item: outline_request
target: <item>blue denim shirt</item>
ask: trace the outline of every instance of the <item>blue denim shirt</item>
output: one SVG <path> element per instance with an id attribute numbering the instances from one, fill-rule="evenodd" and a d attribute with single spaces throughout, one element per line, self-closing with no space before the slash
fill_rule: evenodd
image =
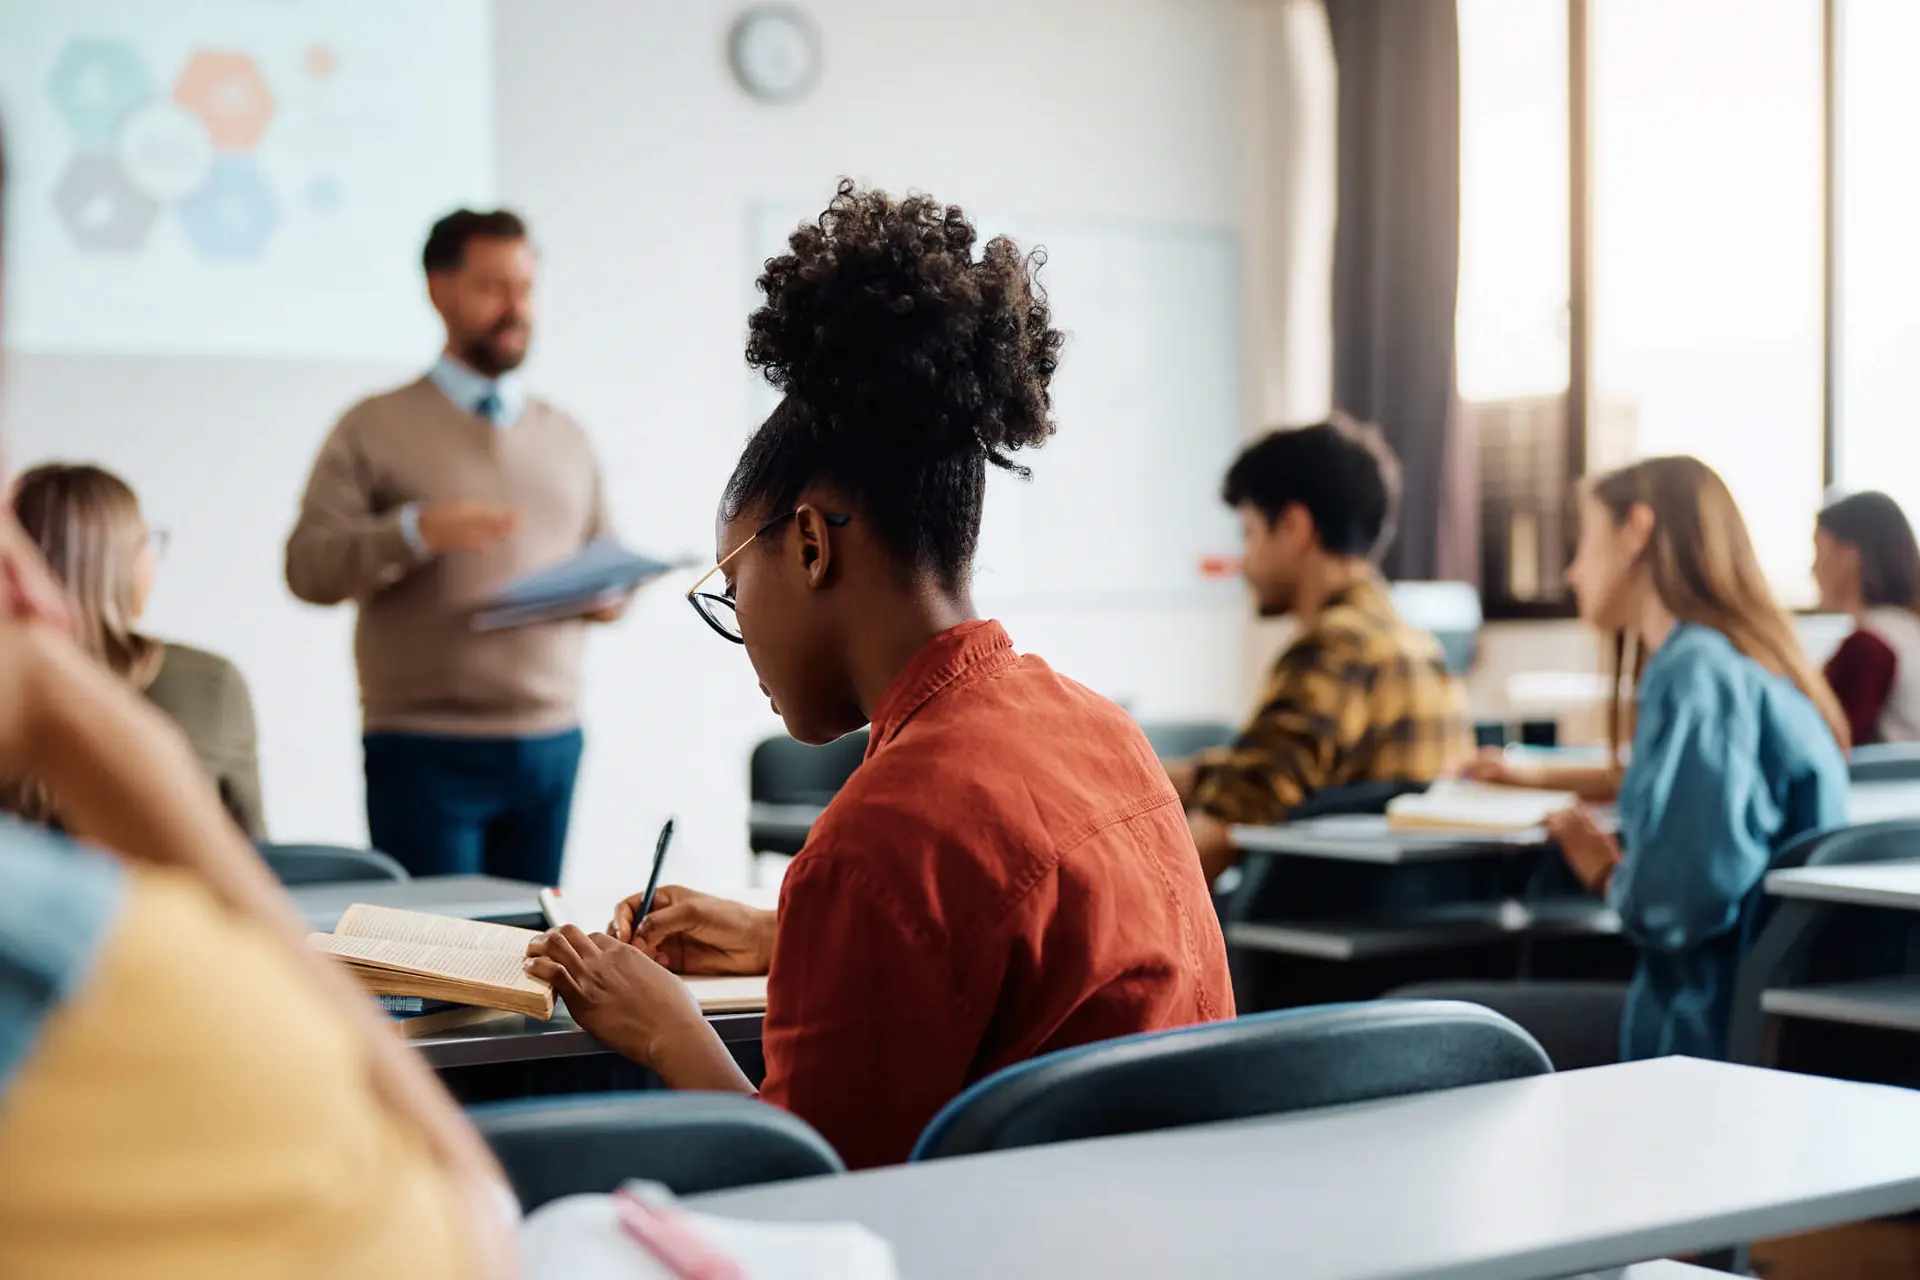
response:
<path id="1" fill-rule="evenodd" d="M 7 819 L 0 819 L 0 1099 L 32 1053 L 46 1016 L 79 989 L 117 919 L 126 890 L 126 877 L 115 860 L 57 835 Z"/>
<path id="2" fill-rule="evenodd" d="M 1625 1007 L 1621 1036 L 1622 1057 L 1630 1060 L 1677 1053 L 1716 1059 L 1722 1055 L 1737 969 L 1757 930 L 1762 899 L 1761 881 L 1782 847 L 1804 832 L 1844 825 L 1849 782 L 1844 756 L 1815 706 L 1790 683 L 1739 653 L 1721 632 L 1683 622 L 1650 658 L 1641 678 L 1632 757 L 1618 796 L 1622 855 L 1607 894 L 1640 956 Z"/>

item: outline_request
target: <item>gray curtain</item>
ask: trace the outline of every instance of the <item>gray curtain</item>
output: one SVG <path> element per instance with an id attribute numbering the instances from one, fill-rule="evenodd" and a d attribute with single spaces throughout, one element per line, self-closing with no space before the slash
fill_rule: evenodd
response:
<path id="1" fill-rule="evenodd" d="M 1391 577 L 1476 580 L 1478 520 L 1474 454 L 1458 406 L 1455 382 L 1455 317 L 1459 262 L 1459 63 L 1455 0 L 1324 0 L 1338 73 L 1338 203 L 1333 288 L 1334 403 L 1352 416 L 1377 424 L 1400 457 L 1406 481 L 1397 536 L 1386 554 L 1385 567 Z"/>

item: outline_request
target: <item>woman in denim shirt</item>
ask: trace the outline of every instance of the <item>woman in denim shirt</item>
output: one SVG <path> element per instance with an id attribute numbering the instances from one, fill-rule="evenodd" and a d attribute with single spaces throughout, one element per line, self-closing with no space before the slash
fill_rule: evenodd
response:
<path id="1" fill-rule="evenodd" d="M 1765 582 L 1741 515 L 1721 478 L 1696 458 L 1680 456 L 1648 459 L 1592 482 L 1580 502 L 1580 542 L 1567 576 L 1585 620 L 1615 636 L 1617 689 L 1632 651 L 1635 691 L 1631 710 L 1616 700 L 1612 714 L 1612 759 L 1617 762 L 1631 721 L 1631 749 L 1626 768 L 1517 767 L 1486 757 L 1467 772 L 1482 780 L 1575 791 L 1586 800 L 1619 800 L 1618 838 L 1603 831 L 1582 807 L 1553 816 L 1548 825 L 1575 875 L 1616 909 L 1640 959 L 1625 995 L 1618 1046 L 1624 1060 L 1666 1055 L 1722 1056 L 1736 973 L 1760 922 L 1763 877 L 1781 848 L 1803 833 L 1846 824 L 1846 716 Z"/>
<path id="2" fill-rule="evenodd" d="M 1619 839 L 1603 833 L 1584 808 L 1557 814 L 1548 827 L 1580 880 L 1614 907 L 1640 956 L 1621 1018 L 1621 1056 L 1628 1060 L 1670 1054 L 1721 1057 L 1736 974 L 1758 924 L 1764 876 L 1781 847 L 1803 833 L 1846 823 L 1846 717 L 1765 582 L 1741 515 L 1721 478 L 1696 458 L 1650 458 L 1601 478 L 1581 498 L 1579 551 L 1566 576 L 1585 620 L 1616 635 L 1617 674 L 1631 647 L 1637 676 L 1631 755 L 1618 784 Z M 1616 702 L 1612 719 L 1616 760 L 1627 712 Z"/>

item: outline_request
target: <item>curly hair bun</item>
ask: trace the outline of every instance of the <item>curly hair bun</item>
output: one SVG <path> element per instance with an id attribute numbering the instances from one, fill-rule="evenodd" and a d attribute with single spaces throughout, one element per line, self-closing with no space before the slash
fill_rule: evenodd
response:
<path id="1" fill-rule="evenodd" d="M 974 453 L 1009 468 L 1008 450 L 1041 445 L 1054 431 L 1049 387 L 1064 337 L 1052 327 L 1045 293 L 1034 278 L 1045 254 L 1024 255 L 1009 238 L 994 238 L 975 258 L 976 230 L 959 209 L 916 194 L 899 201 L 843 179 L 831 204 L 816 222 L 803 225 L 789 238 L 789 252 L 768 260 L 757 285 L 767 300 L 750 318 L 747 360 L 803 410 L 819 443 L 949 454 Z"/>

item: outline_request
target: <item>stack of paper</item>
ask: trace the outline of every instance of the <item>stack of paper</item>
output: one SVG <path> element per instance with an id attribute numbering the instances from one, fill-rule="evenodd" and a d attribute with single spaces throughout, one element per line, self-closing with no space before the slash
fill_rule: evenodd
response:
<path id="1" fill-rule="evenodd" d="M 671 1208 L 671 1197 L 657 1190 L 646 1199 L 673 1215 L 678 1225 L 709 1253 L 720 1257 L 730 1268 L 713 1267 L 710 1273 L 738 1276 L 748 1280 L 898 1280 L 892 1249 L 887 1241 L 857 1223 L 767 1223 L 717 1217 Z M 552 1201 L 527 1217 L 519 1236 L 522 1271 L 528 1280 L 673 1280 L 677 1273 L 628 1236 L 620 1225 L 614 1196 L 578 1195 Z"/>
<path id="2" fill-rule="evenodd" d="M 674 569 L 676 565 L 632 553 L 611 540 L 597 540 L 564 562 L 510 581 L 471 620 L 475 630 L 496 630 L 583 616 L 623 596 L 643 584 Z"/>
<path id="3" fill-rule="evenodd" d="M 1576 805 L 1579 798 L 1572 792 L 1527 789 L 1467 781 L 1439 781 L 1422 793 L 1399 796 L 1387 804 L 1388 826 L 1401 829 L 1472 830 L 1509 832 L 1526 830 L 1543 825 L 1549 815 Z"/>

